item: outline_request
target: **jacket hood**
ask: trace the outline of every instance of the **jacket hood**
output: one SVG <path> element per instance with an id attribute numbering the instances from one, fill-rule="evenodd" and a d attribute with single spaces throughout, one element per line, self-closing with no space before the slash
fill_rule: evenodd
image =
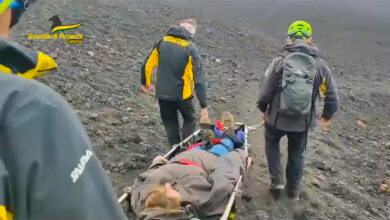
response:
<path id="1" fill-rule="evenodd" d="M 168 36 L 172 36 L 180 38 L 187 40 L 188 40 L 192 38 L 190 32 L 185 29 L 181 27 L 172 27 L 168 30 L 167 35 Z"/>
<path id="2" fill-rule="evenodd" d="M 300 52 L 313 56 L 320 56 L 319 48 L 315 45 L 310 45 L 304 42 L 299 42 L 299 41 L 291 44 L 287 44 L 283 47 L 283 51 L 287 51 L 291 53 L 294 52 Z"/>

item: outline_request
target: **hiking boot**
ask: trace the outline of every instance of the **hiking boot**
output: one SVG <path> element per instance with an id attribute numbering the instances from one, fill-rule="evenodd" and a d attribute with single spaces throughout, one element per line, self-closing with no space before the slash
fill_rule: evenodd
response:
<path id="1" fill-rule="evenodd" d="M 235 129 L 235 120 L 233 114 L 229 112 L 224 112 L 222 113 L 221 122 L 223 126 L 226 130 L 230 128 L 234 131 Z"/>
<path id="2" fill-rule="evenodd" d="M 206 143 L 211 141 L 211 140 L 215 139 L 215 137 L 212 124 L 209 118 L 207 117 L 201 117 L 200 119 L 201 135 L 202 141 Z"/>
<path id="3" fill-rule="evenodd" d="M 279 200 L 279 199 L 284 188 L 284 185 L 278 184 L 274 185 L 271 185 L 270 190 L 269 188 L 270 193 L 275 201 Z"/>
<path id="4" fill-rule="evenodd" d="M 201 116 L 200 119 L 199 123 L 205 125 L 211 125 L 212 124 L 208 116 Z"/>
<path id="5" fill-rule="evenodd" d="M 295 201 L 299 201 L 299 191 L 294 191 L 296 190 L 292 191 L 288 190 L 286 192 L 287 197 L 292 200 Z"/>

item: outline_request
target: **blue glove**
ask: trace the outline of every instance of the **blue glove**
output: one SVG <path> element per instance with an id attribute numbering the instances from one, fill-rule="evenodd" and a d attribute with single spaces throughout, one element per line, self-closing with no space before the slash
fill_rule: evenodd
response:
<path id="1" fill-rule="evenodd" d="M 240 130 L 241 131 L 237 131 L 236 136 L 239 141 L 244 142 L 245 137 L 245 133 L 244 132 Z"/>
<path id="2" fill-rule="evenodd" d="M 216 137 L 217 138 L 221 138 L 222 134 L 223 134 L 222 131 L 221 131 L 216 127 L 218 126 L 214 126 L 214 133 Z"/>

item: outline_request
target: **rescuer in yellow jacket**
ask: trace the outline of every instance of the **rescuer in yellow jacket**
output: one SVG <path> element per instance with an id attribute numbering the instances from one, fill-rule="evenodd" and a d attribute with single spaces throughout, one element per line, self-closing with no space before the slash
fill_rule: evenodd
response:
<path id="1" fill-rule="evenodd" d="M 9 34 L 10 30 L 19 20 L 23 13 L 28 7 L 28 1 L 18 1 L 0 0 L 0 4 L 2 5 L 0 16 L 0 72 L 17 75 L 27 79 L 32 79 L 44 75 L 48 71 L 57 68 L 57 65 L 51 57 L 39 51 L 33 51 L 14 42 L 9 39 Z"/>
<path id="2" fill-rule="evenodd" d="M 156 94 L 159 101 L 160 111 L 161 117 L 171 146 L 180 142 L 181 138 L 185 138 L 194 132 L 196 125 L 196 120 L 194 107 L 192 101 L 194 89 L 201 107 L 201 115 L 208 117 L 205 80 L 196 46 L 191 40 L 196 31 L 196 22 L 193 18 L 182 21 L 179 27 L 171 27 L 166 34 L 153 48 L 148 54 L 141 68 L 141 78 L 142 90 L 146 92 L 152 88 L 151 86 L 153 70 L 157 67 L 156 88 Z M 184 120 L 180 135 L 180 129 L 178 119 L 178 111 L 180 112 Z"/>

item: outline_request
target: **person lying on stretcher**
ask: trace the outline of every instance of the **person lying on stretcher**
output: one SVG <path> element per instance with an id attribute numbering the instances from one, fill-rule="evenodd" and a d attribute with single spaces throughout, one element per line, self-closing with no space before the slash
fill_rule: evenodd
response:
<path id="1" fill-rule="evenodd" d="M 230 145 L 225 139 L 230 138 L 222 134 L 222 140 L 228 147 L 223 146 L 219 148 L 218 144 L 211 148 L 206 150 L 205 145 L 195 147 L 179 154 L 169 160 L 161 156 L 156 157 L 147 171 L 139 175 L 136 179 L 131 191 L 131 206 L 138 219 L 144 220 L 151 219 L 190 219 L 193 217 L 203 219 L 222 215 L 225 209 L 232 191 L 240 176 L 246 174 L 248 154 L 244 149 L 233 146 L 230 151 L 228 150 Z M 233 130 L 233 127 L 225 128 L 226 131 Z"/>

